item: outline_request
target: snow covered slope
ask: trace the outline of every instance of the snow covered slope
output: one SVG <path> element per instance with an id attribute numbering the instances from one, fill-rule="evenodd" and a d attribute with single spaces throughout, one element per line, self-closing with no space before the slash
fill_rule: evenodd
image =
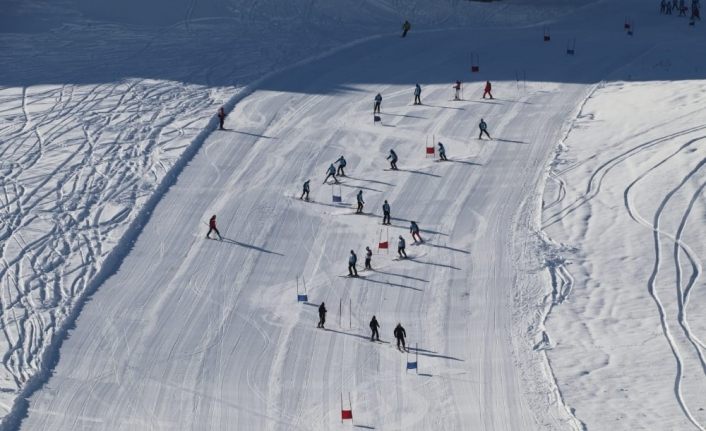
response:
<path id="1" fill-rule="evenodd" d="M 471 33 L 465 30 L 430 33 L 404 41 L 397 37 L 377 39 L 281 75 L 238 104 L 222 132 L 214 132 L 158 205 L 117 274 L 102 285 L 79 317 L 46 388 L 33 397 L 23 428 L 30 429 L 330 429 L 339 422 L 339 394 L 351 392 L 357 424 L 386 429 L 457 429 L 465 424 L 492 429 L 520 429 L 542 423 L 555 427 L 570 419 L 566 413 L 534 411 L 523 389 L 512 342 L 512 297 L 518 278 L 513 242 L 528 235 L 517 219 L 529 219 L 547 159 L 561 135 L 563 122 L 585 93 L 584 85 L 532 84 L 520 95 L 513 83 L 497 83 L 498 101 L 451 102 L 450 78 L 442 85 L 431 84 L 454 70 L 463 75 L 466 60 L 457 56 Z M 392 204 L 391 241 L 407 233 L 409 220 L 419 221 L 426 243 L 409 247 L 410 261 L 393 261 L 394 253 L 375 255 L 374 270 L 357 279 L 343 278 L 350 249 L 361 253 L 379 239 L 380 207 L 385 198 Z M 410 343 L 419 346 L 421 375 L 405 373 L 405 357 L 390 344 L 392 327 L 399 321 L 406 327 Z M 342 186 L 344 207 L 331 203 L 331 186 L 321 185 L 326 167 L 343 153 L 350 163 Z M 329 304 L 329 331 L 315 329 L 316 308 L 295 302 L 295 277 L 306 278 L 310 302 Z M 439 163 L 423 157 L 426 135 L 445 141 L 453 162 Z M 218 214 L 224 242 L 203 240 L 209 215 Z M 376 91 L 384 93 L 383 126 L 371 124 L 371 100 Z M 367 322 L 374 313 L 382 325 L 384 345 L 367 341 Z M 476 123 L 482 117 L 489 120 L 496 142 L 475 141 Z M 507 49 L 528 31 L 489 34 L 499 47 Z M 410 106 L 411 85 L 417 78 L 423 83 L 425 107 Z M 313 178 L 314 202 L 306 203 L 295 198 L 304 179 Z M 356 215 L 349 205 L 358 188 L 365 192 L 367 215 Z M 399 172 L 386 171 L 385 155 L 393 147 L 401 157 Z M 466 87 L 466 95 L 479 95 L 480 82 Z M 543 55 L 541 41 L 530 54 Z"/>
<path id="2" fill-rule="evenodd" d="M 558 307 L 546 324 L 555 348 L 549 355 L 567 401 L 590 428 L 606 429 L 618 423 L 622 429 L 705 429 L 706 425 L 706 324 L 704 283 L 702 277 L 705 226 L 706 136 L 703 124 L 705 81 L 685 81 L 677 83 L 612 83 L 598 89 L 582 109 L 554 169 L 554 185 L 547 197 L 544 224 L 553 239 L 574 247 L 559 249 L 556 270 L 558 284 L 554 300 Z"/>
<path id="3" fill-rule="evenodd" d="M 408 3 L 421 23 L 404 42 L 388 34 L 257 83 L 256 91 L 237 105 L 226 126 L 231 130 L 210 135 L 214 109 L 223 102 L 236 103 L 237 86 L 309 55 L 379 31 L 380 25 L 398 26 L 401 2 L 376 3 L 370 21 L 340 3 L 290 2 L 280 9 L 252 1 L 245 16 L 209 2 L 165 28 L 134 27 L 132 22 L 82 22 L 86 14 L 97 19 L 83 4 L 65 27 L 30 36 L 2 34 L 2 42 L 14 48 L 0 53 L 11 66 L 3 71 L 3 151 L 10 160 L 3 173 L 7 219 L 3 241 L 3 325 L 6 341 L 3 405 L 11 413 L 4 427 L 31 429 L 331 429 L 338 426 L 339 394 L 352 392 L 356 425 L 386 429 L 553 429 L 583 427 L 570 411 L 573 402 L 587 410 L 582 422 L 602 413 L 585 391 L 569 391 L 570 404 L 565 406 L 543 354 L 531 350 L 542 333 L 543 296 L 549 284 L 536 231 L 544 165 L 563 133 L 565 122 L 598 79 L 700 78 L 688 55 L 678 59 L 691 67 L 671 68 L 671 62 L 644 69 L 633 66 L 667 48 L 656 44 L 667 24 L 651 20 L 646 35 L 627 40 L 622 31 L 622 11 L 591 6 L 551 26 L 554 43 L 541 43 L 542 27 L 434 30 L 430 26 L 470 23 L 476 16 L 459 14 L 446 19 L 420 1 Z M 408 220 L 419 220 L 427 243 L 408 249 L 413 259 L 399 263 L 386 254 L 373 257 L 376 271 L 357 281 L 343 278 L 348 251 L 377 242 L 381 199 L 390 199 L 396 219 L 390 235 L 405 234 Z M 348 157 L 351 176 L 341 188 L 347 203 L 358 188 L 365 191 L 370 217 L 330 203 L 330 188 L 314 185 L 313 204 L 292 199 L 304 178 L 321 178 L 326 165 L 343 153 Z M 392 348 L 366 341 L 368 318 L 377 313 L 386 340 L 397 320 L 406 325 L 411 341 L 420 345 L 420 376 L 404 373 L 404 357 Z M 451 80 L 469 78 L 467 52 L 481 53 L 482 72 L 476 79 L 493 79 L 498 100 L 479 102 L 480 82 L 466 87 L 467 102 L 449 102 Z M 315 308 L 294 303 L 294 279 L 305 276 L 311 301 L 329 304 L 329 332 L 314 330 Z M 513 5 L 473 5 L 487 23 L 529 21 Z M 422 145 L 429 134 L 443 140 L 456 163 L 436 163 L 424 158 Z M 226 242 L 203 241 L 205 219 L 217 212 Z M 371 96 L 379 90 L 385 95 L 383 126 L 370 125 Z M 473 141 L 479 116 L 489 121 L 498 141 L 484 143 Z M 384 153 L 392 146 L 400 152 L 402 172 L 384 172 Z M 423 84 L 425 107 L 408 107 L 413 83 Z M 565 40 L 578 36 L 578 56 L 564 56 Z M 663 423 L 683 425 L 683 412 L 669 410 Z M 56 339 L 81 313 L 58 355 Z M 45 382 L 29 403 L 12 404 L 16 393 L 31 394 Z M 614 24 L 605 32 L 595 32 L 597 22 Z M 457 11 L 466 2 L 449 2 L 446 10 Z M 684 48 L 680 44 L 669 53 L 673 62 Z M 572 362 L 583 354 L 579 348 L 565 358 Z M 100 288 L 83 307 L 82 295 Z M 703 35 L 698 28 L 680 37 Z M 288 14 L 312 19 L 285 20 Z M 640 3 L 628 2 L 626 13 Z"/>
<path id="4" fill-rule="evenodd" d="M 164 190 L 202 143 L 213 126 L 213 114 L 219 105 L 232 106 L 245 85 L 274 70 L 285 68 L 300 60 L 372 34 L 396 32 L 403 15 L 413 20 L 414 31 L 435 25 L 454 25 L 472 22 L 530 22 L 542 13 L 561 13 L 562 8 L 515 5 L 511 14 L 504 5 L 426 2 L 371 2 L 368 9 L 343 1 L 320 2 L 288 1 L 187 2 L 161 1 L 135 3 L 68 1 L 45 2 L 4 0 L 0 17 L 0 130 L 2 209 L 0 232 L 2 322 L 0 382 L 0 409 L 3 415 L 11 410 L 17 394 L 37 387 L 27 381 L 51 368 L 55 343 L 78 310 L 83 297 L 112 273 Z"/>

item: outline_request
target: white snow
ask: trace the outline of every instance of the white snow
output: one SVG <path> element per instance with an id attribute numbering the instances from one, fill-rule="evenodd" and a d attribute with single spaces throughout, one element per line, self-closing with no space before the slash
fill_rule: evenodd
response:
<path id="1" fill-rule="evenodd" d="M 700 26 L 687 28 L 685 19 L 660 16 L 642 2 L 609 3 L 541 2 L 380 1 L 361 7 L 344 1 L 130 2 L 9 2 L 0 37 L 0 123 L 2 231 L 0 405 L 4 411 L 3 429 L 338 429 L 341 395 L 351 394 L 355 426 L 379 429 L 700 429 L 706 425 L 703 294 L 700 257 L 704 212 L 701 131 L 704 60 L 694 55 L 704 38 Z M 357 250 L 361 269 L 365 249 L 387 233 L 379 224 L 383 199 L 392 203 L 391 250 L 374 255 L 374 270 L 357 279 L 344 278 L 349 250 Z M 419 345 L 419 375 L 405 371 L 405 357 L 391 345 L 369 342 L 367 321 L 377 314 L 385 342 L 399 320 L 407 329 L 411 346 Z M 327 165 L 342 154 L 348 159 L 341 206 L 331 203 L 331 186 L 321 185 Z M 432 137 L 445 143 L 451 163 L 424 158 L 424 143 Z M 217 214 L 224 242 L 203 240 L 209 215 Z M 383 93 L 383 125 L 373 125 L 369 110 L 375 93 Z M 397 234 L 406 236 L 410 261 L 393 260 Z M 328 304 L 328 331 L 315 330 L 316 304 Z M 410 245 L 408 220 L 418 220 L 426 243 Z M 311 304 L 296 304 L 296 278 L 305 278 Z M 230 112 L 224 132 L 215 130 L 214 112 L 223 104 Z M 358 189 L 364 190 L 367 215 L 356 215 L 350 206 Z M 494 142 L 475 140 L 480 117 L 487 119 Z M 450 101 L 454 79 L 466 80 L 465 101 Z M 300 184 L 311 177 L 313 203 L 299 201 Z M 385 171 L 390 147 L 400 155 L 400 172 Z M 493 80 L 495 101 L 479 100 L 484 79 Z M 420 82 L 425 106 L 411 106 L 412 87 Z M 397 29 L 405 17 L 414 23 L 409 38 L 401 40 Z M 481 74 L 468 73 L 470 51 L 480 55 Z M 621 28 L 626 14 L 638 23 L 632 39 Z M 577 56 L 564 55 L 566 41 L 577 37 Z M 551 44 L 540 41 L 545 26 L 551 30 Z M 547 178 L 547 165 L 561 141 L 561 146 Z"/>

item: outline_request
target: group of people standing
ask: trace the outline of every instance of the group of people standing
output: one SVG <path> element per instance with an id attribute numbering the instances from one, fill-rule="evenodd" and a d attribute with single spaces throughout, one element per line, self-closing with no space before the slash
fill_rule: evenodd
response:
<path id="1" fill-rule="evenodd" d="M 674 12 L 678 12 L 680 16 L 686 16 L 689 9 L 685 0 L 661 0 L 660 5 L 660 13 L 663 14 L 670 15 Z M 690 25 L 694 24 L 695 20 L 700 20 L 700 0 L 691 0 L 691 8 Z"/>

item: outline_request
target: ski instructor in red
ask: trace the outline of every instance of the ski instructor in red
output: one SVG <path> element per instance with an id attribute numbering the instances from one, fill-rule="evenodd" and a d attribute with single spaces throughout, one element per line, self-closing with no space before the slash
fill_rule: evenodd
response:
<path id="1" fill-rule="evenodd" d="M 490 99 L 493 99 L 491 92 L 492 87 L 490 82 L 486 80 L 486 84 L 484 90 L 483 99 L 487 98 L 486 97 L 486 95 L 490 96 Z"/>
<path id="2" fill-rule="evenodd" d="M 206 236 L 207 240 L 212 238 L 210 236 L 211 232 L 215 232 L 218 236 L 220 241 L 222 238 L 217 228 L 216 223 L 216 215 L 212 215 L 212 216 L 209 221 L 209 230 Z"/>

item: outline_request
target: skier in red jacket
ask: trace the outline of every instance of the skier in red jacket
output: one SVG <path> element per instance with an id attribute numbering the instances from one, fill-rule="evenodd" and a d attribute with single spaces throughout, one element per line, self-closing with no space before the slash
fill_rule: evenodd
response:
<path id="1" fill-rule="evenodd" d="M 484 90 L 483 99 L 485 99 L 487 94 L 488 95 L 490 96 L 490 99 L 493 99 L 493 97 L 491 93 L 491 89 L 492 87 L 490 82 L 488 81 L 486 81 L 485 89 Z"/>
<path id="2" fill-rule="evenodd" d="M 206 236 L 207 239 L 211 239 L 210 236 L 211 232 L 215 232 L 218 236 L 220 241 L 222 238 L 216 226 L 216 215 L 214 215 L 210 218 L 209 223 L 209 230 Z"/>

